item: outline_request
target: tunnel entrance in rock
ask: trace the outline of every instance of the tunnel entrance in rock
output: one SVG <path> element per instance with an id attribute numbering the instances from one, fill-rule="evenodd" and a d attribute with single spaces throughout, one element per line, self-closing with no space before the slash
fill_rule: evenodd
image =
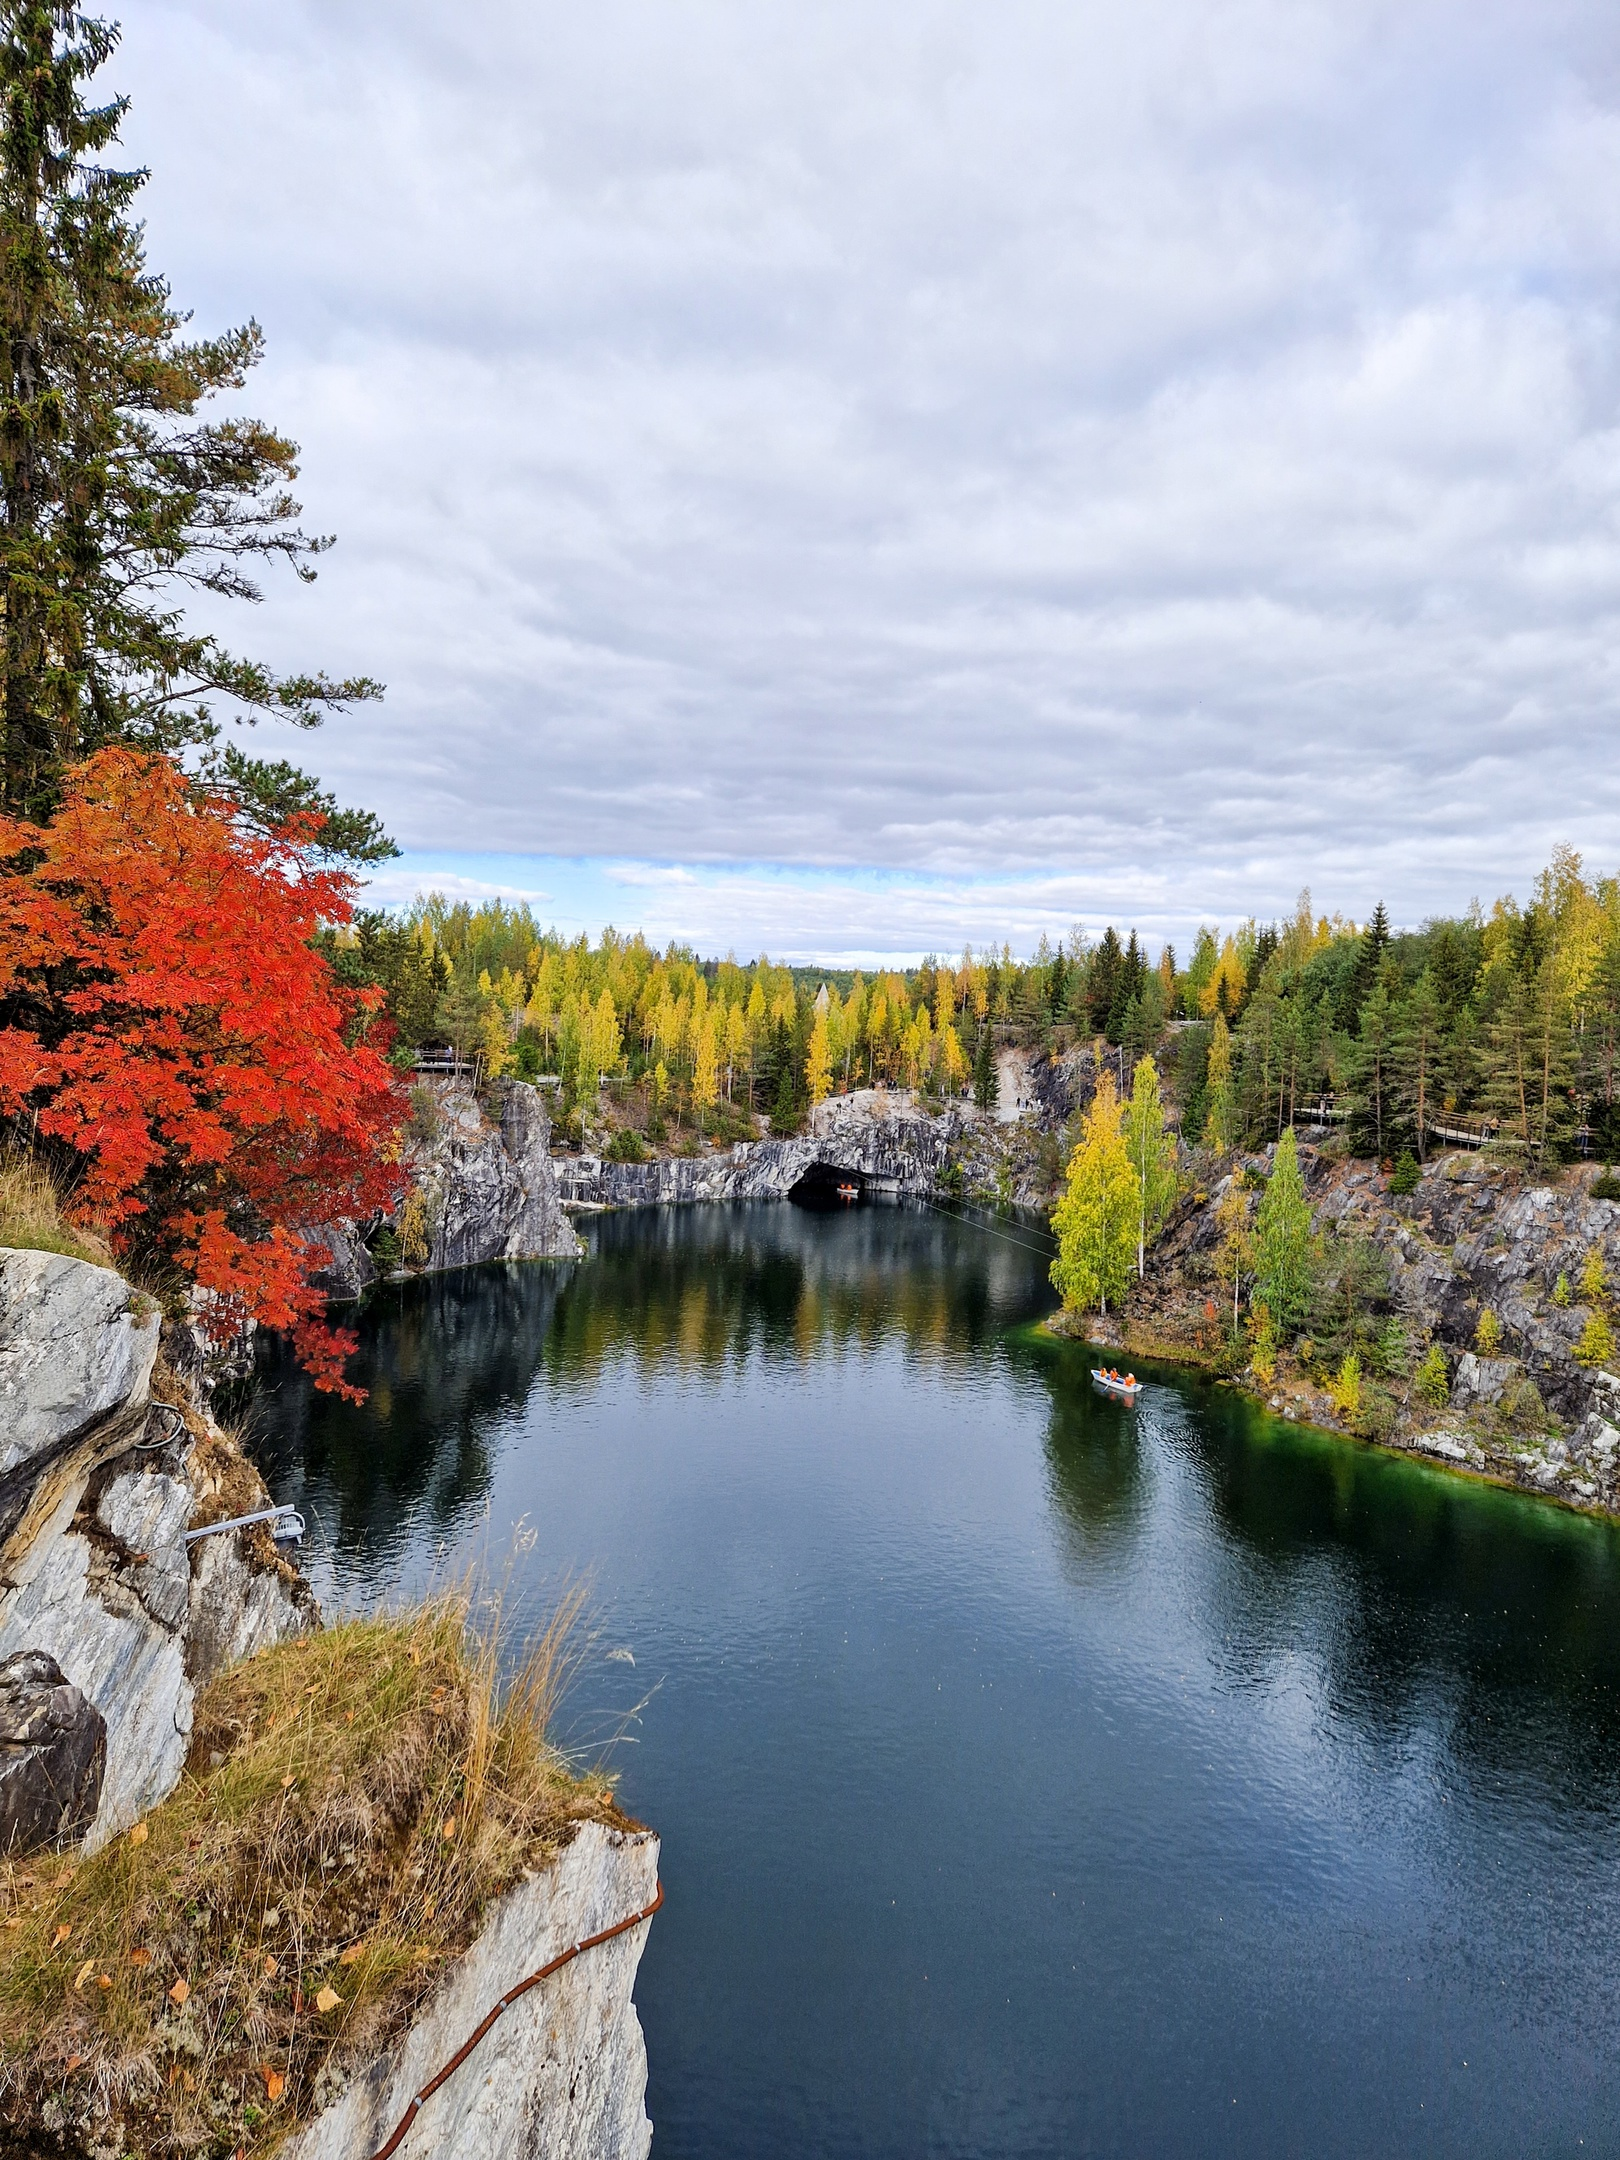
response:
<path id="1" fill-rule="evenodd" d="M 810 1164 L 788 1195 L 792 1202 L 809 1208 L 827 1210 L 859 1205 L 867 1196 L 867 1180 L 863 1172 L 843 1169 L 819 1162 Z"/>

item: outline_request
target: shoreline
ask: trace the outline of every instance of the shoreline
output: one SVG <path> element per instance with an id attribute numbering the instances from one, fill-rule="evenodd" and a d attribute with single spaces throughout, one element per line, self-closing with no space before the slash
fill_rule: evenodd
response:
<path id="1" fill-rule="evenodd" d="M 1417 1461 L 1431 1469 L 1546 1504 L 1620 1530 L 1620 1508 L 1543 1487 L 1460 1455 L 1423 1447 L 1421 1434 L 1406 1440 L 1361 1435 L 1348 1428 L 1275 1408 L 1266 1396 L 1235 1375 L 1216 1370 L 1216 1358 L 1186 1348 L 1132 1337 L 1124 1332 L 1114 1341 L 1056 1324 L 1065 1317 L 1062 1308 L 1028 1325 L 1028 1332 L 1050 1343 L 1071 1345 L 1101 1354 L 1127 1352 L 1151 1365 L 1162 1365 L 1203 1378 L 1212 1386 L 1226 1389 L 1276 1422 L 1338 1443 L 1401 1460 Z M 1460 1441 L 1464 1436 L 1436 1426 L 1431 1437 Z"/>

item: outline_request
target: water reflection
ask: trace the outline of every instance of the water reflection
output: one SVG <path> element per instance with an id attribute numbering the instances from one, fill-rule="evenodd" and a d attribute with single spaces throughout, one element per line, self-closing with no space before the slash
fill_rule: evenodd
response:
<path id="1" fill-rule="evenodd" d="M 321 1400 L 271 1355 L 256 1442 L 277 1496 L 306 1504 L 340 1587 L 360 1597 L 479 1521 L 531 1517 L 556 1561 L 591 1563 L 637 1665 L 603 1669 L 637 1691 L 662 1683 L 628 1774 L 632 1803 L 666 1833 L 672 1894 L 642 1970 L 659 2151 L 711 2160 L 783 2151 L 858 2160 L 1104 2151 L 1325 2154 L 1610 2149 L 1620 2076 L 1593 2037 L 1619 2012 L 1620 1542 L 1609 1528 L 1271 1420 L 1228 1391 L 1161 1371 L 1134 1413 L 1092 1391 L 1086 1353 L 1031 1326 L 1051 1301 L 1038 1252 L 908 1207 L 812 1215 L 781 1205 L 596 1218 L 583 1264 L 484 1269 L 386 1292 L 360 1316 L 363 1407 Z"/>

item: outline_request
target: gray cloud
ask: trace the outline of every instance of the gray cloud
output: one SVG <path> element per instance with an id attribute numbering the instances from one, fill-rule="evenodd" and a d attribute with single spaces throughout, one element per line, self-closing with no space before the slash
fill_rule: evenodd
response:
<path id="1" fill-rule="evenodd" d="M 1620 860 L 1620 797 L 1611 756 L 1620 622 L 1620 24 L 1599 0 L 1323 0 L 761 8 L 627 0 L 591 7 L 146 0 L 114 71 L 136 98 L 129 141 L 152 164 L 151 253 L 207 326 L 255 312 L 272 343 L 250 401 L 303 441 L 310 517 L 341 536 L 314 595 L 276 592 L 237 636 L 278 658 L 374 670 L 390 682 L 387 711 L 334 725 L 312 759 L 418 849 L 1051 875 L 1089 893 L 1161 897 L 1166 920 L 1230 904 L 1280 908 L 1308 880 L 1322 903 L 1363 910 L 1381 892 L 1402 919 L 1525 879 L 1558 837 Z"/>

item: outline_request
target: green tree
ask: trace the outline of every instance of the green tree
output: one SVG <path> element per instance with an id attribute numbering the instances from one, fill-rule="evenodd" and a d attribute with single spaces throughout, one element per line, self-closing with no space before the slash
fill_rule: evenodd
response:
<path id="1" fill-rule="evenodd" d="M 1360 1034 L 1353 1065 L 1357 1118 L 1377 1160 L 1383 1158 L 1388 1125 L 1395 1050 L 1395 1014 L 1386 984 L 1381 977 L 1374 985 L 1361 1010 Z"/>
<path id="2" fill-rule="evenodd" d="M 1067 1189 L 1051 1218 L 1060 1248 L 1050 1273 L 1067 1309 L 1085 1311 L 1095 1307 L 1106 1313 L 1110 1296 L 1117 1303 L 1125 1293 L 1137 1238 L 1138 1186 L 1122 1126 L 1122 1112 L 1111 1073 L 1104 1071 L 1083 1124 L 1082 1136 L 1069 1165 Z"/>
<path id="3" fill-rule="evenodd" d="M 988 1022 L 981 1022 L 973 1069 L 973 1090 L 975 1103 L 982 1110 L 993 1110 L 999 1102 L 999 1075 L 994 1052 L 993 1031 Z"/>
<path id="4" fill-rule="evenodd" d="M 1310 1210 L 1304 1192 L 1294 1131 L 1287 1127 L 1277 1145 L 1274 1166 L 1257 1214 L 1255 1236 L 1255 1269 L 1257 1293 L 1268 1306 L 1278 1328 L 1285 1331 L 1298 1326 L 1309 1309 L 1313 1285 L 1314 1255 Z"/>
<path id="5" fill-rule="evenodd" d="M 211 339 L 189 340 L 163 280 L 148 269 L 135 203 L 146 174 L 106 164 L 128 110 L 125 98 L 89 104 L 85 89 L 116 48 L 118 29 L 54 0 L 0 0 L 0 435 L 0 794 L 7 809 L 37 816 L 53 808 L 64 768 L 100 747 L 119 742 L 172 752 L 216 741 L 219 711 L 235 719 L 271 715 L 310 727 L 328 710 L 379 694 L 374 682 L 277 673 L 229 653 L 211 632 L 187 628 L 176 593 L 256 599 L 255 564 L 280 560 L 306 580 L 328 542 L 302 533 L 288 486 L 296 476 L 296 445 L 245 416 L 201 424 L 197 408 L 216 393 L 238 391 L 263 350 L 255 323 Z M 247 808 L 312 783 L 240 756 L 222 771 Z"/>
<path id="6" fill-rule="evenodd" d="M 1430 970 L 1424 969 L 1399 1015 L 1391 1046 L 1390 1067 L 1395 1098 L 1413 1130 L 1418 1164 L 1426 1161 L 1427 1133 L 1434 1114 L 1436 1079 L 1442 1051 L 1441 1009 Z"/>
<path id="7" fill-rule="evenodd" d="M 1413 1391 L 1423 1404 L 1433 1410 L 1444 1409 L 1449 1398 L 1449 1379 L 1444 1353 L 1438 1343 L 1432 1343 L 1419 1365 L 1413 1379 Z"/>
<path id="8" fill-rule="evenodd" d="M 1125 1115 L 1125 1135 L 1137 1192 L 1137 1261 L 1139 1277 L 1145 1277 L 1146 1243 L 1157 1237 L 1175 1201 L 1177 1190 L 1175 1139 L 1166 1133 L 1157 1068 L 1152 1056 L 1143 1056 L 1134 1069 L 1131 1096 Z"/>

